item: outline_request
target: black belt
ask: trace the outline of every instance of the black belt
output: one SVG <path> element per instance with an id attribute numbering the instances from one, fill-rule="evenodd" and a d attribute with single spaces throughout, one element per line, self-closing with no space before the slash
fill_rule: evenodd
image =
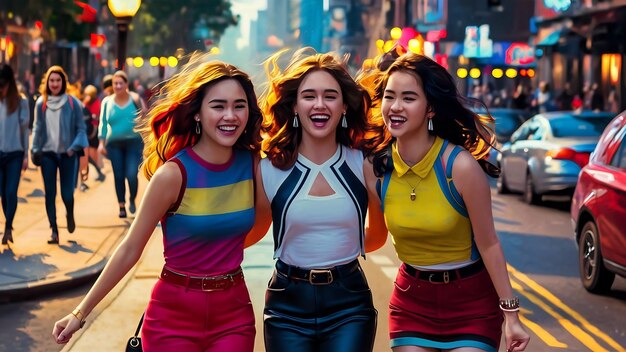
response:
<path id="1" fill-rule="evenodd" d="M 356 259 L 349 263 L 337 266 L 327 269 L 305 269 L 289 265 L 277 259 L 276 268 L 278 272 L 291 279 L 306 281 L 313 285 L 324 285 L 332 283 L 335 280 L 348 275 L 359 269 L 359 264 L 358 259 Z"/>
<path id="2" fill-rule="evenodd" d="M 459 279 L 475 275 L 484 269 L 484 264 L 482 260 L 476 262 L 464 267 L 443 271 L 421 271 L 405 263 L 403 264 L 406 272 L 409 275 L 416 278 L 434 283 L 448 283 L 452 279 Z"/>

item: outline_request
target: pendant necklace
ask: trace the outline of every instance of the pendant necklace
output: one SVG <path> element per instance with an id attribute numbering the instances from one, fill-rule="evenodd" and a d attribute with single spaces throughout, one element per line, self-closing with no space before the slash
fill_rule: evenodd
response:
<path id="1" fill-rule="evenodd" d="M 410 199 L 411 201 L 415 201 L 416 197 L 416 195 L 415 190 L 417 186 L 418 186 L 422 179 L 420 177 L 416 185 L 414 186 L 405 179 L 403 177 L 403 181 L 407 183 L 411 188 Z"/>

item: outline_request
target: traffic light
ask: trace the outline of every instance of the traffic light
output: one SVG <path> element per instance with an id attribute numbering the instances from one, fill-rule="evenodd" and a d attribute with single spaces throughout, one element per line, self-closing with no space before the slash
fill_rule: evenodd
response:
<path id="1" fill-rule="evenodd" d="M 487 0 L 487 4 L 488 10 L 493 11 L 499 12 L 503 11 L 503 9 L 502 0 Z"/>

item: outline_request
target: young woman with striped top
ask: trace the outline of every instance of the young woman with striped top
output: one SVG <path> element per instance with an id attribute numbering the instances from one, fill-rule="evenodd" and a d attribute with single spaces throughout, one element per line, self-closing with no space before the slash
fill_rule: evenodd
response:
<path id="1" fill-rule="evenodd" d="M 144 173 L 150 180 L 137 216 L 124 240 L 117 249 L 94 286 L 74 311 L 55 324 L 53 334 L 57 343 L 66 343 L 93 309 L 138 260 L 157 223 L 162 224 L 165 262 L 161 275 L 152 292 L 142 328 L 143 351 L 253 351 L 255 323 L 252 307 L 241 269 L 245 236 L 254 229 L 255 215 L 253 172 L 260 147 L 259 131 L 261 116 L 252 84 L 247 75 L 231 65 L 216 61 L 206 62 L 205 55 L 194 58 L 176 75 L 168 81 L 149 113 L 149 136 L 146 140 Z"/>

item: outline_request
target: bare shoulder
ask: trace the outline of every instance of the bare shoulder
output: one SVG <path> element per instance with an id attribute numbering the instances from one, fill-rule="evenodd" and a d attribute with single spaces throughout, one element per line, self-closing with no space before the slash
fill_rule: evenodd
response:
<path id="1" fill-rule="evenodd" d="M 180 168 L 176 163 L 172 162 L 167 162 L 157 169 L 157 170 L 151 179 L 149 183 L 152 187 L 152 188 L 157 187 L 158 191 L 161 192 L 168 193 L 166 194 L 173 193 L 178 194 L 183 179 L 182 172 Z"/>

